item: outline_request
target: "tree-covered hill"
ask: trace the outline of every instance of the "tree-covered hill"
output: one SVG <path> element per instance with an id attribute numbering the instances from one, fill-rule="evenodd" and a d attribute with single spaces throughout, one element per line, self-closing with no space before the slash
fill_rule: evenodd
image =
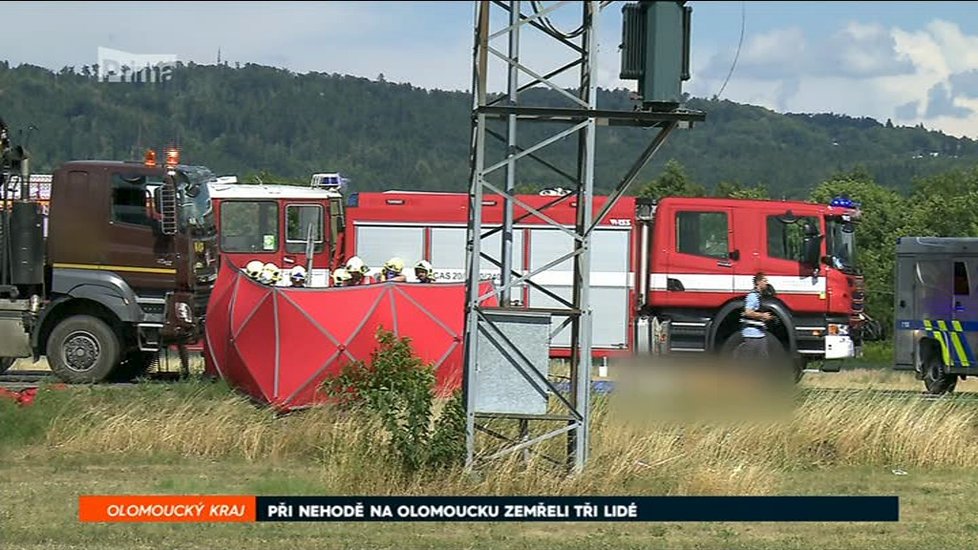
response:
<path id="1" fill-rule="evenodd" d="M 166 83 L 101 83 L 91 77 L 93 67 L 66 68 L 56 72 L 28 65 L 13 67 L 0 61 L 0 114 L 13 129 L 35 127 L 29 142 L 36 172 L 48 172 L 62 161 L 81 158 L 138 159 L 146 147 L 160 149 L 170 143 L 180 143 L 185 162 L 203 164 L 222 174 L 268 173 L 303 181 L 314 171 L 339 171 L 351 179 L 356 189 L 464 190 L 468 180 L 471 98 L 467 93 L 426 90 L 409 85 L 335 74 L 314 73 L 302 74 L 251 64 L 242 67 L 189 65 L 177 68 Z M 978 143 L 915 127 L 897 127 L 870 119 L 824 114 L 781 114 L 756 106 L 691 98 L 686 107 L 707 112 L 706 121 L 672 135 L 642 176 L 646 182 L 658 174 L 670 158 L 683 164 L 691 180 L 713 190 L 718 184 L 764 185 L 773 196 L 806 197 L 817 184 L 836 174 L 860 167 L 882 185 L 907 192 L 914 178 L 978 164 Z M 653 137 L 653 131 L 633 128 L 599 128 L 597 139 L 596 181 L 599 191 L 610 190 Z M 564 185 L 557 175 L 532 163 L 521 163 L 519 179 L 524 186 Z M 570 171 L 575 141 L 567 139 L 544 151 L 547 160 Z M 626 90 L 600 90 L 600 109 L 633 109 Z M 560 105 L 560 97 L 550 90 L 531 90 L 525 99 L 540 104 Z M 540 125 L 522 124 L 519 132 L 527 141 L 551 130 Z"/>

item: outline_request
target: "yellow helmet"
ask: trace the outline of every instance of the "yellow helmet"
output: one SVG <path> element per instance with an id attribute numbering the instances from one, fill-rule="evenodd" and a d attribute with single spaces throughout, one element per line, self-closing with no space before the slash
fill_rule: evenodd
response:
<path id="1" fill-rule="evenodd" d="M 348 270 L 343 268 L 339 268 L 334 271 L 332 276 L 334 284 L 338 285 L 343 283 L 352 279 L 352 277 Z"/>
<path id="2" fill-rule="evenodd" d="M 383 266 L 385 270 L 392 271 L 396 273 L 401 273 L 404 267 L 404 263 L 402 259 L 398 257 L 392 257 Z"/>
<path id="3" fill-rule="evenodd" d="M 270 262 L 264 265 L 261 272 L 260 277 L 261 282 L 268 284 L 277 284 L 281 279 L 281 270 L 274 264 Z"/>
<path id="4" fill-rule="evenodd" d="M 364 275 L 370 270 L 358 256 L 354 256 L 348 260 L 345 269 L 350 272 L 359 272 Z"/>

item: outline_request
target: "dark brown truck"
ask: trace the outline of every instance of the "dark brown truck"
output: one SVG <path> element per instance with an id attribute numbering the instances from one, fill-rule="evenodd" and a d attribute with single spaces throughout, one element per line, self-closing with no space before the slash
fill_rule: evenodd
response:
<path id="1" fill-rule="evenodd" d="M 37 200 L 4 200 L 2 241 L 5 261 L 0 276 L 0 373 L 17 358 L 46 356 L 52 371 L 62 380 L 73 383 L 132 378 L 146 371 L 166 345 L 195 343 L 201 334 L 207 302 L 217 274 L 216 231 L 207 182 L 215 178 L 206 168 L 178 164 L 177 156 L 168 154 L 162 166 L 148 156 L 146 162 L 72 161 L 61 166 L 53 173 L 46 227 L 41 206 Z M 9 161 L 6 175 L 0 174 L 5 190 L 18 179 Z M 32 195 L 26 184 L 20 198 Z"/>

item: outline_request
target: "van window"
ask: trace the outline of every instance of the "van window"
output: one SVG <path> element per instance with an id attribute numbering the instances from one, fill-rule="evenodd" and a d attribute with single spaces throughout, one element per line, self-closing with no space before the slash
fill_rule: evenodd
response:
<path id="1" fill-rule="evenodd" d="M 224 201 L 221 206 L 221 249 L 226 252 L 277 252 L 279 245 L 279 235 L 278 204 L 273 201 L 235 201 Z"/>
<path id="2" fill-rule="evenodd" d="M 965 263 L 957 260 L 954 264 L 954 295 L 970 295 L 970 287 L 967 269 Z"/>
<path id="3" fill-rule="evenodd" d="M 305 252 L 310 223 L 313 229 L 314 252 L 323 252 L 323 209 L 321 205 L 286 205 L 286 251 L 290 253 L 301 253 Z"/>
<path id="4" fill-rule="evenodd" d="M 729 257 L 728 238 L 728 218 L 725 212 L 678 212 L 676 220 L 676 250 L 681 253 L 725 259 Z"/>

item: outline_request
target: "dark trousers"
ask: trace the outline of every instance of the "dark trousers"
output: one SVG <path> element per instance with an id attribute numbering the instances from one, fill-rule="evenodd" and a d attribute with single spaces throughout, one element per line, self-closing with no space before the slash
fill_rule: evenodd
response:
<path id="1" fill-rule="evenodd" d="M 768 350 L 768 338 L 766 334 L 764 336 L 749 338 L 745 337 L 742 342 L 738 347 L 737 357 L 740 359 L 766 359 L 769 357 Z"/>

